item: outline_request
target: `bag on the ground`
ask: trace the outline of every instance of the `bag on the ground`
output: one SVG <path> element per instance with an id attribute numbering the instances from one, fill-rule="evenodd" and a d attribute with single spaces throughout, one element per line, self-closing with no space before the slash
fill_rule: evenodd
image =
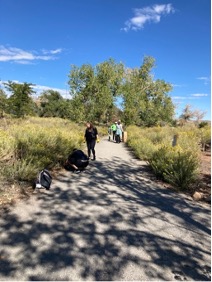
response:
<path id="1" fill-rule="evenodd" d="M 51 185 L 52 179 L 52 177 L 48 170 L 44 169 L 41 171 L 40 171 L 38 176 L 36 184 L 36 188 L 46 188 L 46 190 L 49 190 Z"/>

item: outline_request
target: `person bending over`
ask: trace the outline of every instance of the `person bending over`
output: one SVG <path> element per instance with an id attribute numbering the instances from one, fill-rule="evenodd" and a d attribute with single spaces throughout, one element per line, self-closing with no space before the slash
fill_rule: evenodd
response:
<path id="1" fill-rule="evenodd" d="M 66 169 L 74 171 L 75 173 L 79 173 L 84 169 L 86 168 L 89 163 L 89 159 L 87 155 L 81 150 L 77 149 L 74 149 L 72 153 L 69 156 L 67 161 L 66 162 L 65 167 Z"/>

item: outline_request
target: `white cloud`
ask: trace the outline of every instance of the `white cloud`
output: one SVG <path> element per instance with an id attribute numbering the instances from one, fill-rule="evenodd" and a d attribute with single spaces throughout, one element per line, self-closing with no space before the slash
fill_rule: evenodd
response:
<path id="1" fill-rule="evenodd" d="M 60 48 L 53 50 L 50 51 L 51 54 L 58 54 L 62 52 L 62 49 Z"/>
<path id="2" fill-rule="evenodd" d="M 201 80 L 202 80 L 206 86 L 210 81 L 210 77 L 206 77 L 202 76 L 204 77 L 199 77 L 196 79 Z"/>
<path id="3" fill-rule="evenodd" d="M 208 95 L 209 94 L 201 93 L 197 93 L 195 94 L 191 94 L 191 96 L 196 97 L 207 97 Z"/>
<path id="4" fill-rule="evenodd" d="M 139 9 L 134 9 L 134 17 L 125 22 L 125 27 L 121 29 L 125 31 L 134 30 L 139 30 L 143 28 L 146 23 L 156 23 L 160 22 L 161 18 L 161 16 L 166 15 L 172 13 L 176 12 L 175 11 L 172 5 L 172 4 L 157 4 L 155 5 Z"/>
<path id="5" fill-rule="evenodd" d="M 208 95 L 209 94 L 201 93 L 197 93 L 195 94 L 191 94 L 187 96 L 176 96 L 170 97 L 174 100 L 191 100 L 198 99 L 202 97 L 207 97 Z"/>
<path id="6" fill-rule="evenodd" d="M 178 96 L 175 96 L 171 97 L 172 99 L 177 100 L 183 100 L 188 99 L 188 97 Z"/>
<path id="7" fill-rule="evenodd" d="M 44 49 L 42 50 L 43 54 L 47 55 L 48 54 L 52 54 L 52 55 L 61 53 L 63 49 L 61 48 L 57 48 L 59 49 L 52 50 L 48 50 Z"/>
<path id="8" fill-rule="evenodd" d="M 33 62 L 33 61 L 42 60 L 47 61 L 56 59 L 56 57 L 54 55 L 62 52 L 62 49 L 51 50 L 49 51 L 41 52 L 41 54 L 38 53 L 40 52 L 31 51 L 27 51 L 19 48 L 13 47 L 6 47 L 2 45 L 0 45 L 0 62 L 7 62 L 9 61 L 22 64 L 29 64 Z"/>
<path id="9" fill-rule="evenodd" d="M 183 84 L 172 84 L 172 87 L 181 87 L 179 88 L 184 87 L 187 85 Z"/>

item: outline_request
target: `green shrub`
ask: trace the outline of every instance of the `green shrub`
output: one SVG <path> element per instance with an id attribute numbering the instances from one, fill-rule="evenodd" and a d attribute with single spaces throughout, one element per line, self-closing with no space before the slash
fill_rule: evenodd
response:
<path id="1" fill-rule="evenodd" d="M 157 176 L 183 190 L 184 190 L 197 179 L 198 167 L 199 162 L 198 155 L 193 151 L 184 151 L 178 146 L 174 147 L 162 147 L 157 151 L 153 154 L 151 159 L 149 162 L 154 171 Z"/>
<path id="2" fill-rule="evenodd" d="M 128 138 L 127 145 L 130 146 L 137 157 L 144 160 L 148 160 L 156 175 L 162 179 L 182 189 L 186 189 L 196 178 L 198 174 L 200 145 L 201 140 L 209 140 L 209 131 L 204 130 L 204 132 L 193 125 L 188 125 L 179 128 L 167 127 L 141 128 L 134 126 L 130 126 L 127 128 L 128 134 Z M 177 135 L 177 146 L 172 147 L 172 143 L 174 135 Z"/>
<path id="3" fill-rule="evenodd" d="M 27 160 L 21 160 L 15 162 L 11 165 L 8 165 L 1 167 L 1 173 L 8 181 L 12 181 L 16 180 L 20 181 L 22 180 L 27 181 L 31 181 L 36 178 L 37 175 L 39 170 L 37 166 L 32 165 L 32 163 Z"/>
<path id="4" fill-rule="evenodd" d="M 209 144 L 207 145 L 211 144 L 211 128 L 209 127 L 203 127 L 205 128 L 201 128 L 199 131 L 201 145 L 204 150 L 205 150 L 205 145 Z"/>
<path id="5" fill-rule="evenodd" d="M 146 160 L 150 159 L 152 155 L 155 150 L 155 146 L 152 144 L 150 140 L 144 137 L 142 137 L 138 139 L 132 139 L 127 141 L 127 143 L 132 149 L 136 157 L 140 158 L 138 159 Z"/>
<path id="6" fill-rule="evenodd" d="M 151 156 L 155 150 L 156 147 L 154 145 L 151 141 L 151 140 L 146 137 L 145 138 L 145 134 L 142 134 L 143 130 L 135 126 L 129 126 L 127 129 L 128 134 L 127 143 L 128 146 L 131 147 L 136 157 L 141 158 L 139 159 L 147 160 L 151 158 Z"/>
<path id="7" fill-rule="evenodd" d="M 170 183 L 178 187 L 182 190 L 186 190 L 193 183 L 194 183 L 197 178 L 198 172 L 198 168 L 199 162 L 197 156 L 188 151 L 189 152 L 178 152 L 178 153 L 170 164 L 170 168 L 169 166 L 164 172 L 163 175 L 165 180 Z"/>

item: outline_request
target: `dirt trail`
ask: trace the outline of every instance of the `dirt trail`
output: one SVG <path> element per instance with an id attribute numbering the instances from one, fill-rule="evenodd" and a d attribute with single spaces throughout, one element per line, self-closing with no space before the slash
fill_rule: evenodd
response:
<path id="1" fill-rule="evenodd" d="M 86 171 L 78 175 L 64 170 L 53 182 L 51 190 L 36 194 L 26 201 L 17 202 L 13 208 L 1 215 L 0 224 L 0 280 L 129 280 L 193 280 L 210 281 L 211 262 L 210 207 L 202 203 L 193 202 L 187 197 L 164 188 L 150 179 L 144 162 L 139 161 L 134 158 L 123 144 L 116 144 L 105 139 L 96 145 L 97 157 L 96 162 L 91 162 Z"/>

